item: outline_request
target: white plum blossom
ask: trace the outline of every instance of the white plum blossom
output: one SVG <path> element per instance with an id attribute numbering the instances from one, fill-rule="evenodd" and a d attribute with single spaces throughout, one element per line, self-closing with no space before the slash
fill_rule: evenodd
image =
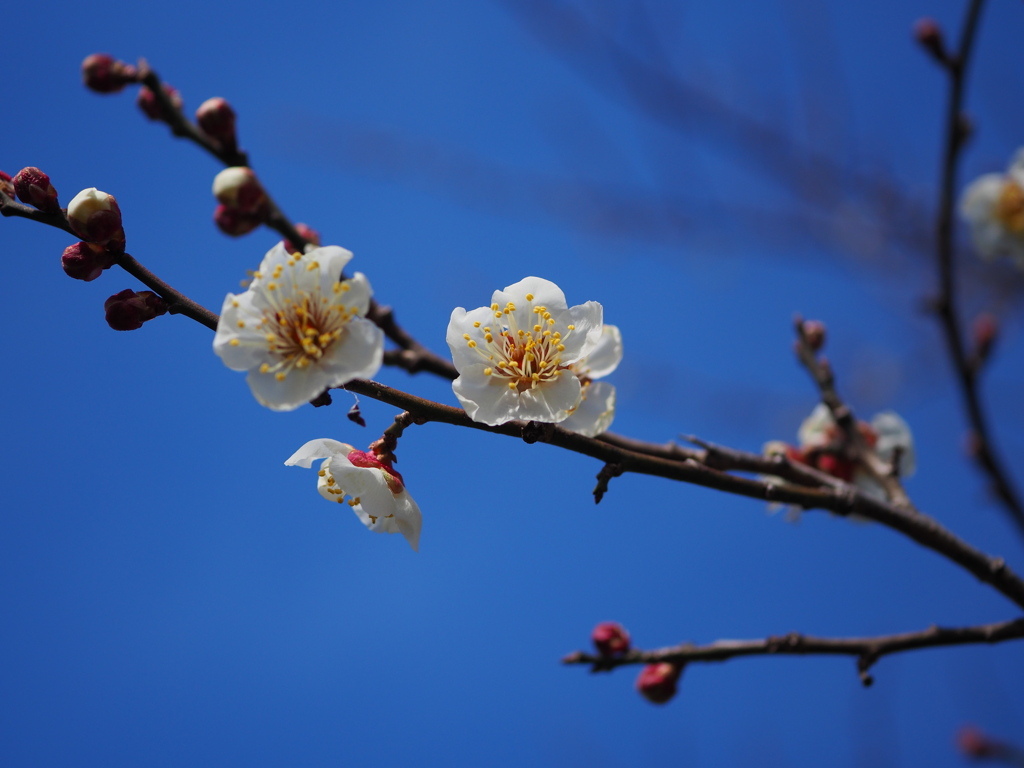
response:
<path id="1" fill-rule="evenodd" d="M 582 383 L 580 402 L 565 421 L 561 422 L 562 427 L 589 437 L 593 437 L 608 430 L 614 418 L 616 399 L 616 388 L 608 382 L 594 380 L 612 373 L 621 361 L 623 353 L 621 334 L 617 326 L 603 325 L 602 335 L 592 352 L 571 367 Z"/>
<path id="2" fill-rule="evenodd" d="M 377 533 L 401 533 L 413 549 L 417 552 L 422 522 L 421 511 L 406 489 L 401 475 L 389 464 L 383 462 L 375 454 L 357 450 L 352 446 L 335 440 L 322 438 L 307 442 L 284 463 L 289 466 L 311 467 L 314 460 L 323 459 L 318 471 L 318 490 L 325 499 L 337 503 L 347 503 L 366 527 Z"/>
<path id="3" fill-rule="evenodd" d="M 460 307 L 453 310 L 447 332 L 447 339 L 459 377 L 453 383 L 453 390 L 472 420 L 493 426 L 517 419 L 556 423 L 566 420 L 581 402 L 582 384 L 573 366 L 591 356 L 602 336 L 603 306 L 593 301 L 569 308 L 562 292 L 554 283 L 537 277 L 529 277 L 492 294 L 491 305 L 468 311 Z"/>
<path id="4" fill-rule="evenodd" d="M 1005 174 L 986 174 L 973 181 L 965 190 L 960 201 L 960 213 L 969 222 L 975 248 L 983 258 L 990 260 L 998 256 L 1007 256 L 1014 259 L 1018 267 L 1024 268 L 1024 148 L 1020 148 Z"/>
<path id="5" fill-rule="evenodd" d="M 838 427 L 829 408 L 820 402 L 809 417 L 802 423 L 798 433 L 800 460 L 850 482 L 870 495 L 881 500 L 886 498 L 884 489 L 870 474 L 861 467 L 854 465 L 843 456 L 845 439 Z M 908 477 L 916 471 L 916 459 L 912 434 L 906 422 L 895 412 L 887 411 L 875 415 L 870 423 L 858 422 L 858 428 L 868 448 L 880 459 L 887 464 L 891 463 L 899 449 L 899 472 L 901 477 Z"/>
<path id="6" fill-rule="evenodd" d="M 343 281 L 341 273 L 353 254 L 337 246 L 318 247 L 305 254 L 289 253 L 280 242 L 267 253 L 244 294 L 228 294 L 225 299 L 213 344 L 214 351 L 230 369 L 248 371 L 247 381 L 258 402 L 274 411 L 292 411 L 328 389 L 358 378 L 370 378 L 380 369 L 383 351 L 383 331 L 365 318 L 372 292 L 368 279 L 360 272 Z"/>

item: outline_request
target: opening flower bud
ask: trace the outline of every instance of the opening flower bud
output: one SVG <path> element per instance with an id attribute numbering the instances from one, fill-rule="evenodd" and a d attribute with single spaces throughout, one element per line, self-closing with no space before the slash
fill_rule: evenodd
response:
<path id="1" fill-rule="evenodd" d="M 84 240 L 101 245 L 111 244 L 117 251 L 124 248 L 124 234 L 120 209 L 114 197 L 93 187 L 83 190 L 74 197 L 68 206 L 68 221 L 73 231 Z"/>
<path id="2" fill-rule="evenodd" d="M 117 60 L 106 54 L 92 54 L 85 59 L 82 64 L 82 75 L 84 84 L 90 89 L 99 93 L 112 93 L 120 91 L 127 85 L 138 81 L 138 72 L 135 67 L 122 61 Z"/>
<path id="3" fill-rule="evenodd" d="M 213 182 L 213 193 L 217 200 L 224 205 L 248 213 L 256 213 L 265 207 L 267 196 L 252 169 L 242 166 L 238 166 L 225 169 L 218 173 Z"/>
<path id="4" fill-rule="evenodd" d="M 60 210 L 57 193 L 46 174 L 36 167 L 26 167 L 17 173 L 12 181 L 17 197 L 24 203 L 35 207 L 40 210 L 51 212 L 56 212 Z"/>
<path id="5" fill-rule="evenodd" d="M 297 223 L 295 228 L 299 235 L 318 248 L 321 244 L 320 234 L 304 223 Z M 281 242 L 289 253 L 302 253 L 305 249 L 299 246 L 286 239 Z"/>
<path id="6" fill-rule="evenodd" d="M 115 256 L 103 247 L 84 242 L 79 242 L 65 248 L 62 257 L 62 267 L 67 275 L 72 278 L 87 281 L 95 280 L 102 272 L 114 264 Z"/>
<path id="7" fill-rule="evenodd" d="M 219 229 L 227 235 L 235 237 L 242 236 L 252 231 L 262 223 L 262 215 L 247 213 L 222 204 L 217 206 L 214 213 L 214 220 Z"/>
<path id="8" fill-rule="evenodd" d="M 104 306 L 107 324 L 113 329 L 120 331 L 126 331 L 138 329 L 146 322 L 167 312 L 167 305 L 161 298 L 151 291 L 136 292 L 130 289 L 126 289 L 106 299 Z"/>
<path id="9" fill-rule="evenodd" d="M 682 666 L 666 662 L 646 665 L 636 680 L 636 690 L 649 701 L 656 704 L 665 704 L 675 696 L 678 686 L 678 681 L 682 673 Z"/>
<path id="10" fill-rule="evenodd" d="M 601 656 L 606 657 L 613 657 L 621 655 L 630 649 L 630 637 L 628 632 L 622 625 L 615 622 L 602 622 L 594 628 L 591 638 L 593 643 Z"/>
<path id="11" fill-rule="evenodd" d="M 228 102 L 220 97 L 214 97 L 204 102 L 196 111 L 196 120 L 200 128 L 207 134 L 225 144 L 235 145 L 236 139 L 236 113 Z"/>
<path id="12" fill-rule="evenodd" d="M 140 90 L 137 99 L 137 105 L 150 120 L 158 120 L 167 121 L 169 116 L 165 115 L 158 101 L 155 93 L 144 85 Z M 165 84 L 162 86 L 165 94 L 175 108 L 179 110 L 183 107 L 183 101 L 178 91 L 170 85 Z"/>

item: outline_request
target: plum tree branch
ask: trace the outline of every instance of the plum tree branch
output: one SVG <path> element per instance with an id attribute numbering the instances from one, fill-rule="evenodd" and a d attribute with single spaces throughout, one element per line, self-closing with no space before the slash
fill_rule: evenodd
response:
<path id="1" fill-rule="evenodd" d="M 965 84 L 984 0 L 969 0 L 957 50 L 943 59 L 943 68 L 948 77 L 949 91 L 945 120 L 945 136 L 936 224 L 936 262 L 939 279 L 939 295 L 933 304 L 943 331 L 949 356 L 955 372 L 972 432 L 972 450 L 979 467 L 987 474 L 995 495 L 1000 501 L 1018 532 L 1024 537 L 1024 505 L 993 443 L 978 384 L 979 367 L 965 345 L 959 308 L 957 304 L 954 237 L 954 215 L 958 165 L 969 131 L 963 112 Z"/>
<path id="2" fill-rule="evenodd" d="M 607 657 L 576 651 L 563 658 L 563 663 L 570 665 L 590 665 L 594 672 L 610 670 L 619 666 L 668 662 L 682 665 L 700 662 L 719 662 L 743 656 L 794 655 L 842 655 L 855 657 L 860 678 L 865 685 L 871 685 L 870 669 L 878 660 L 887 655 L 919 649 L 984 643 L 991 644 L 1024 638 L 1024 617 L 1013 620 L 977 626 L 950 628 L 934 626 L 920 631 L 871 637 L 849 638 L 825 638 L 793 633 L 752 640 L 721 640 L 705 645 L 689 643 L 649 651 L 634 649 L 616 657 Z"/>

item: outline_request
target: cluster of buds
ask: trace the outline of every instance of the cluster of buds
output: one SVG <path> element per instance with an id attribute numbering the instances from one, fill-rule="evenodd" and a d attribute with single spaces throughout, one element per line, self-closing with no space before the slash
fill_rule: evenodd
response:
<path id="1" fill-rule="evenodd" d="M 36 167 L 26 167 L 17 173 L 11 181 L 16 196 L 24 203 L 35 207 L 40 210 L 53 213 L 61 211 L 57 192 L 51 183 L 49 176 Z"/>
<path id="2" fill-rule="evenodd" d="M 156 94 L 147 86 L 143 86 L 139 91 L 137 98 L 137 104 L 144 114 L 151 120 L 169 122 L 171 118 L 159 101 Z M 176 88 L 163 83 L 162 89 L 172 108 L 178 111 L 182 110 L 183 100 Z"/>
<path id="3" fill-rule="evenodd" d="M 677 692 L 679 680 L 683 671 L 683 665 L 669 662 L 660 662 L 646 665 L 638 677 L 635 684 L 636 690 L 649 701 L 656 704 L 664 704 L 671 700 Z"/>
<path id="4" fill-rule="evenodd" d="M 249 167 L 240 166 L 223 169 L 215 178 L 213 184 L 213 193 L 219 203 L 214 214 L 215 223 L 226 234 L 233 236 L 240 236 L 248 233 L 260 225 L 265 220 L 268 210 L 268 198 L 263 188 L 253 171 Z"/>
<path id="5" fill-rule="evenodd" d="M 99 93 L 113 93 L 121 91 L 127 85 L 138 82 L 139 78 L 138 69 L 134 66 L 105 54 L 92 54 L 85 59 L 82 64 L 82 75 L 84 84 L 90 89 Z"/>
<path id="6" fill-rule="evenodd" d="M 130 289 L 126 289 L 106 299 L 104 306 L 106 321 L 112 329 L 120 331 L 136 330 L 148 321 L 167 312 L 167 305 L 160 297 L 151 291 L 136 292 Z"/>

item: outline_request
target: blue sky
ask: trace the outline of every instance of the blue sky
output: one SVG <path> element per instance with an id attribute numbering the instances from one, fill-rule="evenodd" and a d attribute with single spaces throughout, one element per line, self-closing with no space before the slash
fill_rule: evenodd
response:
<path id="1" fill-rule="evenodd" d="M 558 664 L 602 619 L 623 621 L 641 647 L 783 633 L 862 635 L 1010 619 L 1015 608 L 951 564 L 886 530 L 810 513 L 794 526 L 757 503 L 653 478 L 620 477 L 597 508 L 590 496 L 598 466 L 587 458 L 436 424 L 409 429 L 399 446 L 399 467 L 425 515 L 419 554 L 397 537 L 374 536 L 316 495 L 314 474 L 282 464 L 306 440 L 327 436 L 365 447 L 392 421 L 394 409 L 363 400 L 366 430 L 346 420 L 347 395 L 330 408 L 271 414 L 211 352 L 212 333 L 187 319 L 166 316 L 134 333 L 113 333 L 102 320 L 103 299 L 136 283 L 114 269 L 88 284 L 66 279 L 58 262 L 68 236 L 23 220 L 0 221 L 0 243 L 8 269 L 3 482 L 0 540 L 1 762 L 8 766 L 235 765 L 960 766 L 951 739 L 965 721 L 1010 738 L 1024 723 L 1021 644 L 931 651 L 883 660 L 865 691 L 848 659 L 753 659 L 688 668 L 675 701 L 657 709 L 632 692 L 634 669 L 596 677 Z M 560 5 L 454 0 L 434 3 L 140 4 L 113 1 L 102 4 L 23 4 L 6 9 L 9 75 L 3 79 L 0 169 L 37 165 L 49 173 L 64 202 L 91 185 L 118 196 L 131 253 L 174 286 L 214 310 L 276 240 L 266 230 L 232 241 L 212 226 L 214 161 L 140 115 L 129 92 L 103 98 L 82 88 L 77 67 L 90 52 L 145 58 L 194 107 L 218 94 L 236 106 L 241 142 L 284 211 L 357 254 L 353 262 L 417 338 L 441 353 L 450 309 L 485 304 L 492 291 L 534 274 L 556 281 L 572 304 L 598 300 L 625 337 L 615 431 L 658 442 L 689 434 L 755 451 L 768 439 L 793 439 L 816 394 L 790 353 L 793 312 L 825 320 L 840 387 L 863 417 L 894 408 L 911 424 L 918 442 L 918 473 L 907 484 L 917 504 L 979 547 L 1024 568 L 1024 548 L 963 456 L 964 419 L 933 322 L 919 310 L 935 281 L 919 252 L 880 237 L 865 212 L 838 198 L 819 230 L 789 220 L 798 207 L 776 176 L 712 129 L 665 125 L 638 110 L 606 67 L 538 34 Z M 837 162 L 886 175 L 929 208 L 934 195 L 944 90 L 940 74 L 909 40 L 911 22 L 926 13 L 955 28 L 960 2 L 728 3 L 589 3 L 586 13 L 617 40 Z M 1024 21 L 1021 4 L 993 1 L 984 20 L 969 101 L 979 131 L 964 160 L 964 177 L 1001 168 L 1020 141 L 1018 34 Z M 1000 447 L 1024 483 L 1020 280 L 1005 269 L 972 270 L 967 306 L 997 310 L 1005 330 L 984 385 Z M 453 404 L 447 383 L 384 369 L 380 381 Z"/>

